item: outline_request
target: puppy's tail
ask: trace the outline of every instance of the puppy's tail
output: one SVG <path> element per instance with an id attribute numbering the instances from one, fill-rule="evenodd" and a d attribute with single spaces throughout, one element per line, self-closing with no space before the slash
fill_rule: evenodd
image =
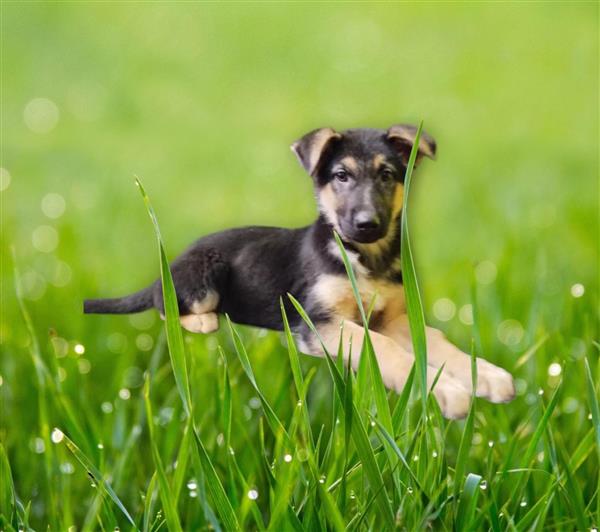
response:
<path id="1" fill-rule="evenodd" d="M 121 298 L 99 299 L 92 299 L 84 300 L 83 305 L 83 310 L 85 314 L 124 314 L 141 312 L 153 307 L 153 291 L 154 285 L 135 293 Z"/>

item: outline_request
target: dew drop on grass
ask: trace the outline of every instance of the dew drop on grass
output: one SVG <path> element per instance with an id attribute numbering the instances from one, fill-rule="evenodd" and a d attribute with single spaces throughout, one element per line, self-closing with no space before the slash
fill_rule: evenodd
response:
<path id="1" fill-rule="evenodd" d="M 69 475 L 74 473 L 74 467 L 72 463 L 67 461 L 62 463 L 61 462 L 60 469 L 61 473 Z"/>
<path id="2" fill-rule="evenodd" d="M 197 496 L 197 491 L 193 490 L 189 491 L 189 496 L 192 498 L 196 498 Z"/>
<path id="3" fill-rule="evenodd" d="M 438 456 L 438 455 L 437 451 L 433 451 L 432 453 L 432 457 L 435 458 L 439 457 Z"/>
<path id="4" fill-rule="evenodd" d="M 113 407 L 112 403 L 106 401 L 101 404 L 101 409 L 103 413 L 107 414 L 112 413 L 113 409 Z"/>
<path id="5" fill-rule="evenodd" d="M 324 484 L 326 479 L 326 478 L 323 474 L 319 479 L 319 483 Z"/>
<path id="6" fill-rule="evenodd" d="M 410 494 L 414 493 L 413 492 L 413 488 L 409 486 L 408 488 L 407 486 L 407 492 Z"/>
<path id="7" fill-rule="evenodd" d="M 488 447 L 492 448 L 494 445 L 494 441 L 490 440 L 489 442 L 488 440 Z"/>
<path id="8" fill-rule="evenodd" d="M 76 343 L 74 347 L 74 351 L 77 355 L 81 355 L 85 353 L 85 346 L 79 343 Z"/>
<path id="9" fill-rule="evenodd" d="M 527 505 L 527 501 L 524 500 L 520 502 L 520 506 L 522 507 L 526 507 Z"/>
<path id="10" fill-rule="evenodd" d="M 58 428 L 54 428 L 51 434 L 51 439 L 53 443 L 57 444 L 61 442 L 62 441 L 64 437 L 64 433 L 59 429 Z"/>
<path id="11" fill-rule="evenodd" d="M 225 439 L 223 433 L 219 433 L 216 437 L 216 442 L 219 447 L 223 446 Z"/>
<path id="12" fill-rule="evenodd" d="M 541 387 L 538 391 L 538 395 L 542 396 L 544 393 L 544 391 Z"/>
<path id="13" fill-rule="evenodd" d="M 193 478 L 189 480 L 186 485 L 189 490 L 196 490 L 197 488 L 197 481 Z"/>
<path id="14" fill-rule="evenodd" d="M 574 298 L 579 298 L 583 296 L 585 292 L 585 288 L 583 284 L 579 283 L 575 283 L 577 284 L 572 285 L 570 290 L 571 294 Z"/>
<path id="15" fill-rule="evenodd" d="M 45 443 L 43 439 L 39 437 L 36 437 L 33 442 L 33 450 L 36 454 L 40 454 L 44 453 L 45 449 Z"/>
<path id="16" fill-rule="evenodd" d="M 97 447 L 99 450 L 103 450 L 104 449 L 104 445 L 102 443 L 98 443 L 97 446 Z"/>
<path id="17" fill-rule="evenodd" d="M 416 462 L 419 460 L 419 456 L 418 455 L 414 455 L 413 457 L 413 461 Z"/>
<path id="18" fill-rule="evenodd" d="M 482 480 L 480 483 L 480 489 L 482 490 L 486 490 L 487 488 L 487 482 L 486 480 Z"/>
<path id="19" fill-rule="evenodd" d="M 254 500 L 258 499 L 259 494 L 257 490 L 255 489 L 250 489 L 247 493 L 247 495 L 250 500 Z"/>
<path id="20" fill-rule="evenodd" d="M 555 363 L 550 364 L 548 368 L 548 375 L 554 377 L 558 376 L 562 373 L 562 368 L 560 364 L 555 362 Z"/>
<path id="21" fill-rule="evenodd" d="M 248 404 L 252 409 L 259 409 L 261 406 L 261 402 L 259 398 L 255 396 L 254 396 L 250 398 Z"/>
<path id="22" fill-rule="evenodd" d="M 284 460 L 286 463 L 290 463 L 292 460 L 292 455 L 290 454 L 285 454 L 284 456 Z"/>
<path id="23" fill-rule="evenodd" d="M 118 393 L 119 397 L 123 400 L 127 400 L 130 399 L 131 395 L 130 390 L 126 388 L 121 388 Z"/>

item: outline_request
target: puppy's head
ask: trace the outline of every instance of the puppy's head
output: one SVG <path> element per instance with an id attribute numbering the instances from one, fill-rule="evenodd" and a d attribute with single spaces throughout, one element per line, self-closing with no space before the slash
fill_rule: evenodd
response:
<path id="1" fill-rule="evenodd" d="M 302 165 L 314 180 L 320 211 L 345 240 L 361 243 L 373 243 L 383 238 L 388 234 L 392 221 L 396 219 L 402 208 L 403 184 L 408 160 L 415 138 L 417 128 L 409 125 L 396 125 L 387 130 L 369 129 L 350 129 L 339 133 L 330 128 L 322 128 L 308 133 L 291 146 Z M 417 163 L 425 156 L 434 158 L 436 149 L 435 140 L 423 131 L 420 138 Z"/>

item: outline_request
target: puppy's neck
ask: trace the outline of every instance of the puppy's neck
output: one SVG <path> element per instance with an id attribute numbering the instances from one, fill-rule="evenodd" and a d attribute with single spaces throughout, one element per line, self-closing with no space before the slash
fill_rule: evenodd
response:
<path id="1" fill-rule="evenodd" d="M 349 259 L 357 273 L 379 278 L 385 278 L 395 281 L 401 281 L 400 263 L 401 241 L 401 218 L 400 214 L 391 222 L 387 234 L 381 239 L 373 243 L 365 244 L 349 241 L 340 236 Z M 341 272 L 345 271 L 339 247 L 333 236 L 334 228 L 322 212 L 312 226 L 312 243 L 316 252 L 329 262 L 333 261 L 337 269 Z"/>

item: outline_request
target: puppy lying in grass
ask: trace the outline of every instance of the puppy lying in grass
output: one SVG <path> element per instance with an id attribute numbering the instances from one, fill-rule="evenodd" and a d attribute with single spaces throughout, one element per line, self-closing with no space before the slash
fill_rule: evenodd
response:
<path id="1" fill-rule="evenodd" d="M 218 313 L 227 313 L 233 322 L 278 330 L 283 330 L 279 301 L 283 296 L 292 329 L 304 354 L 323 355 L 321 344 L 289 302 L 286 294 L 293 294 L 311 318 L 328 352 L 337 354 L 341 333 L 344 358 L 356 369 L 365 334 L 352 290 L 333 231 L 340 236 L 356 277 L 359 292 L 365 309 L 374 301 L 369 327 L 370 335 L 384 383 L 389 388 L 401 392 L 414 361 L 400 268 L 401 216 L 405 172 L 416 135 L 415 126 L 395 125 L 386 130 L 372 129 L 350 129 L 339 133 L 328 127 L 312 131 L 293 144 L 292 149 L 313 181 L 319 208 L 319 216 L 313 224 L 299 229 L 289 229 L 254 226 L 227 230 L 200 238 L 171 265 L 182 326 L 190 332 L 208 333 L 219 329 Z M 446 340 L 440 331 L 427 326 L 428 366 L 427 378 L 430 387 L 440 367 L 445 366 L 433 391 L 446 418 L 461 418 L 467 414 L 472 391 L 471 358 Z M 146 288 L 123 298 L 85 300 L 84 313 L 135 313 L 154 307 L 164 314 L 161 284 L 159 280 Z M 510 401 L 514 396 L 513 380 L 508 372 L 478 357 L 477 395 L 497 403 Z M 435 140 L 425 133 L 419 139 L 417 163 L 424 157 L 434 158 L 436 149 Z M 350 344 L 356 346 L 350 358 Z"/>

